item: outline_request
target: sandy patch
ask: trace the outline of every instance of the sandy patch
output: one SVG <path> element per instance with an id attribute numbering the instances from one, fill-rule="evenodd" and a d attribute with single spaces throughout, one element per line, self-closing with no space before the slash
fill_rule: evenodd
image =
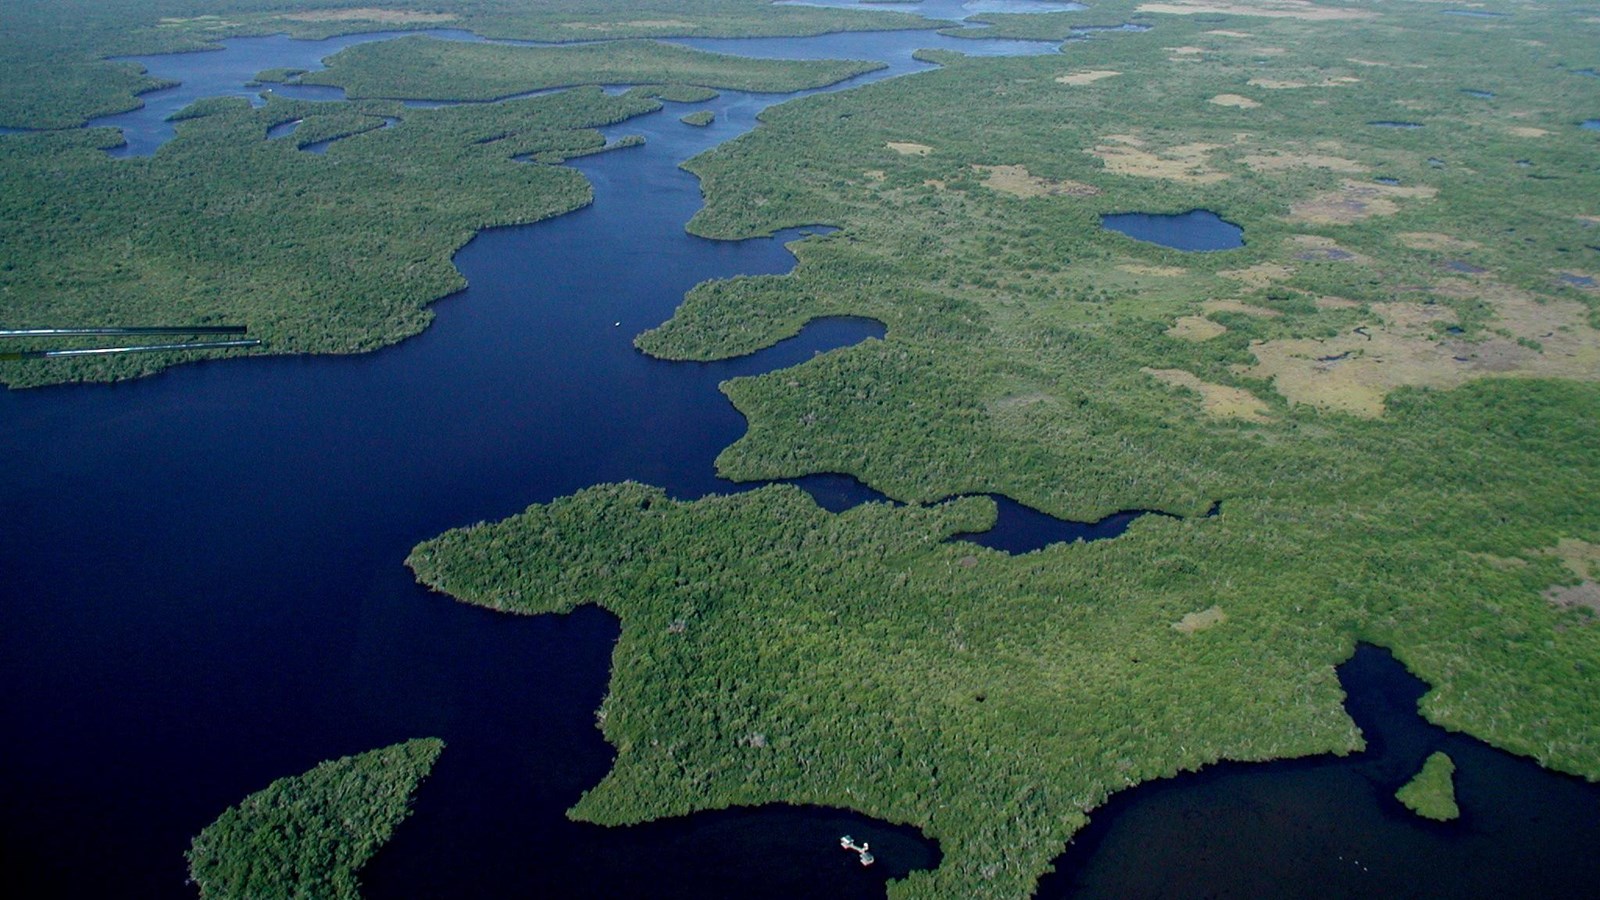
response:
<path id="1" fill-rule="evenodd" d="M 973 165 L 974 170 L 984 175 L 984 185 L 992 190 L 1024 198 L 1051 196 L 1087 197 L 1099 195 L 1102 191 L 1094 186 L 1067 180 L 1055 181 L 1032 175 L 1025 167 L 1018 165 L 987 166 Z"/>
<path id="2" fill-rule="evenodd" d="M 1364 10 L 1318 6 L 1304 0 L 1165 0 L 1161 2 L 1142 3 L 1137 11 L 1180 15 L 1203 14 L 1232 14 L 1270 18 L 1289 18 L 1316 21 L 1351 20 L 1375 18 L 1379 13 Z"/>
<path id="3" fill-rule="evenodd" d="M 1298 89 L 1308 87 L 1308 83 L 1299 81 L 1262 78 L 1251 78 L 1247 83 L 1252 86 L 1273 90 Z"/>
<path id="4" fill-rule="evenodd" d="M 1228 30 L 1212 30 L 1204 33 L 1211 35 L 1239 38 L 1250 38 L 1255 36 L 1252 33 Z"/>
<path id="5" fill-rule="evenodd" d="M 1480 244 L 1441 233 L 1427 232 L 1398 233 L 1395 238 L 1403 245 L 1412 249 L 1445 252 L 1463 251 L 1481 248 Z"/>
<path id="6" fill-rule="evenodd" d="M 1238 419 L 1260 422 L 1268 421 L 1266 404 L 1252 394 L 1242 389 L 1206 382 L 1189 372 L 1179 369 L 1154 369 L 1145 367 L 1141 371 L 1171 386 L 1200 394 L 1202 408 L 1212 417 Z"/>
<path id="7" fill-rule="evenodd" d="M 1436 195 L 1436 189 L 1422 186 L 1406 187 L 1346 180 L 1343 187 L 1336 191 L 1320 194 L 1292 205 L 1288 221 L 1321 225 L 1348 224 L 1376 216 L 1392 215 L 1399 211 L 1398 199 L 1429 199 Z"/>
<path id="8" fill-rule="evenodd" d="M 1600 216 L 1586 215 L 1578 215 L 1574 217 L 1579 221 L 1589 225 L 1600 225 Z"/>
<path id="9" fill-rule="evenodd" d="M 1172 337 L 1193 342 L 1201 342 L 1215 338 L 1227 332 L 1226 327 L 1208 318 L 1201 316 L 1184 316 L 1177 319 L 1172 326 L 1167 329 L 1166 334 Z"/>
<path id="10" fill-rule="evenodd" d="M 1527 138 L 1538 138 L 1546 136 L 1551 133 L 1548 130 L 1540 128 L 1528 126 L 1514 126 L 1506 128 L 1507 132 L 1515 136 Z"/>
<path id="11" fill-rule="evenodd" d="M 1253 48 L 1252 53 L 1259 56 L 1276 56 L 1288 53 L 1287 48 L 1266 46 Z"/>
<path id="12" fill-rule="evenodd" d="M 1275 263 L 1261 263 L 1244 269 L 1219 271 L 1217 275 L 1242 282 L 1253 287 L 1263 287 L 1286 280 L 1293 275 L 1293 270 L 1286 265 Z M 1233 301 L 1208 301 L 1208 303 L 1220 303 Z"/>
<path id="13" fill-rule="evenodd" d="M 1180 621 L 1171 625 L 1175 630 L 1187 634 L 1200 632 L 1224 623 L 1228 619 L 1220 606 L 1213 606 L 1203 611 L 1193 612 L 1184 615 Z"/>
<path id="14" fill-rule="evenodd" d="M 1146 149 L 1144 140 L 1128 135 L 1106 135 L 1101 143 L 1088 152 L 1102 160 L 1108 170 L 1118 174 L 1161 179 L 1192 184 L 1205 184 L 1218 182 L 1229 178 L 1227 174 L 1216 170 L 1210 165 L 1209 155 L 1223 145 L 1197 142 L 1155 150 Z"/>
<path id="15" fill-rule="evenodd" d="M 1278 392 L 1293 402 L 1370 417 L 1381 415 L 1387 394 L 1400 385 L 1446 389 L 1483 377 L 1540 377 L 1600 381 L 1600 332 L 1588 326 L 1588 307 L 1574 301 L 1543 300 L 1529 292 L 1490 280 L 1443 279 L 1432 287 L 1437 295 L 1478 299 L 1494 310 L 1492 326 L 1511 335 L 1492 334 L 1480 340 L 1469 341 L 1441 336 L 1441 327 L 1456 324 L 1455 311 L 1442 304 L 1394 302 L 1371 305 L 1380 321 L 1362 330 L 1323 340 L 1301 339 L 1267 341 L 1251 345 L 1258 364 L 1236 370 L 1252 377 L 1271 378 Z"/>
<path id="16" fill-rule="evenodd" d="M 1188 270 L 1182 267 L 1127 263 L 1118 265 L 1117 268 L 1122 271 L 1137 275 L 1144 275 L 1160 277 L 1175 277 L 1187 274 Z"/>
<path id="17" fill-rule="evenodd" d="M 1085 85 L 1122 74 L 1121 72 L 1112 70 L 1088 70 L 1075 72 L 1057 77 L 1055 81 L 1061 84 L 1078 86 Z"/>
<path id="18" fill-rule="evenodd" d="M 1205 48 L 1194 46 L 1181 46 L 1165 48 L 1168 52 L 1178 56 L 1188 56 L 1201 54 L 1205 52 Z"/>
<path id="19" fill-rule="evenodd" d="M 875 182 L 881 182 L 886 180 L 887 174 L 884 170 L 865 170 L 862 175 L 868 180 Z"/>
<path id="20" fill-rule="evenodd" d="M 933 148 L 927 145 L 911 142 L 890 141 L 885 144 L 887 148 L 903 155 L 928 156 L 933 152 Z"/>
<path id="21" fill-rule="evenodd" d="M 1270 154 L 1256 154 L 1243 157 L 1240 161 L 1255 172 L 1274 172 L 1297 168 L 1320 168 L 1344 174 L 1360 174 L 1369 171 L 1366 166 L 1353 160 L 1329 154 L 1316 152 L 1296 153 L 1277 152 Z"/>
<path id="22" fill-rule="evenodd" d="M 348 8 L 350 9 L 321 10 L 284 14 L 280 18 L 295 21 L 308 22 L 331 21 L 366 21 L 395 24 L 438 23 L 454 21 L 460 17 L 452 13 L 424 12 L 375 8 Z"/>
<path id="23" fill-rule="evenodd" d="M 1260 102 L 1244 96 L 1235 94 L 1220 94 L 1210 98 L 1208 102 L 1215 105 L 1247 109 L 1252 109 L 1261 106 Z"/>
<path id="24" fill-rule="evenodd" d="M 1353 64 L 1368 67 L 1379 67 L 1383 68 L 1392 67 L 1392 63 L 1361 58 L 1350 57 L 1345 60 Z"/>
<path id="25" fill-rule="evenodd" d="M 1314 304 L 1318 310 L 1338 310 L 1358 308 L 1362 305 L 1358 302 L 1347 298 L 1333 296 L 1324 296 L 1316 298 Z"/>
<path id="26" fill-rule="evenodd" d="M 944 191 L 947 187 L 947 183 L 939 179 L 928 179 L 923 181 L 923 186 L 932 188 L 936 191 Z"/>

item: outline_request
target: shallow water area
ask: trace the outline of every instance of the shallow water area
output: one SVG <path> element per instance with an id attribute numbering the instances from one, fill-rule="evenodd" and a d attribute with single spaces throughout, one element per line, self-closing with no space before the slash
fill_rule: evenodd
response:
<path id="1" fill-rule="evenodd" d="M 177 81 L 177 85 L 141 94 L 142 108 L 89 120 L 86 127 L 115 127 L 122 130 L 126 144 L 107 152 L 118 158 L 150 155 L 174 135 L 174 125 L 167 118 L 201 98 L 219 96 L 244 97 L 257 107 L 263 104 L 262 93 L 269 92 L 304 100 L 343 100 L 343 89 L 312 86 L 268 85 L 254 83 L 255 75 L 270 68 L 321 69 L 323 59 L 351 46 L 420 33 L 447 40 L 482 41 L 468 31 L 445 29 L 414 32 L 371 32 L 317 40 L 294 39 L 282 34 L 262 37 L 232 38 L 220 42 L 221 50 L 117 58 L 113 61 L 139 63 L 151 77 Z"/>
<path id="2" fill-rule="evenodd" d="M 1584 120 L 1580 125 L 1581 128 L 1589 130 L 1600 130 L 1600 118 L 1592 119 Z"/>
<path id="3" fill-rule="evenodd" d="M 1426 126 L 1420 123 L 1406 121 L 1386 120 L 1379 120 L 1377 121 L 1370 121 L 1365 124 L 1373 127 L 1408 130 L 1420 129 Z"/>
<path id="4" fill-rule="evenodd" d="M 1190 252 L 1211 252 L 1238 248 L 1244 246 L 1243 229 L 1207 210 L 1193 210 L 1180 214 L 1160 214 L 1134 213 L 1101 215 L 1101 226 L 1134 239 Z"/>

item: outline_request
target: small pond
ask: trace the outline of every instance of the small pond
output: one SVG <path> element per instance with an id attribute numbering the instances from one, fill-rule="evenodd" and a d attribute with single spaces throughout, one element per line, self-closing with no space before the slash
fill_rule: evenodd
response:
<path id="1" fill-rule="evenodd" d="M 1180 214 L 1160 214 L 1138 213 L 1108 214 L 1101 217 L 1101 226 L 1135 239 L 1189 252 L 1204 252 L 1234 249 L 1244 246 L 1242 228 L 1207 210 L 1193 210 Z"/>
<path id="2" fill-rule="evenodd" d="M 1469 89 L 1463 88 L 1460 92 L 1469 96 L 1480 99 L 1492 99 L 1496 96 L 1494 92 L 1477 89 Z"/>
<path id="3" fill-rule="evenodd" d="M 1590 119 L 1583 121 L 1580 125 L 1581 128 L 1592 130 L 1600 130 L 1600 118 L 1595 119 Z"/>

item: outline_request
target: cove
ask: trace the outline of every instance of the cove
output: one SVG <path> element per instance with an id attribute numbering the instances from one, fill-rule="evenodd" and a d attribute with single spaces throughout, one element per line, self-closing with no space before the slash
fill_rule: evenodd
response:
<path id="1" fill-rule="evenodd" d="M 1344 758 L 1322 757 L 1257 764 L 1225 763 L 1114 795 L 1055 863 L 1056 873 L 1041 882 L 1037 898 L 1158 896 L 1483 897 L 1585 896 L 1600 882 L 1600 861 L 1591 850 L 1600 839 L 1600 786 L 1560 774 L 1429 723 L 1418 715 L 1416 703 L 1427 688 L 1385 650 L 1362 644 L 1338 670 L 1348 712 L 1366 738 L 1368 750 Z M 1456 762 L 1455 785 L 1462 816 L 1452 823 L 1431 823 L 1410 813 L 1393 796 L 1433 750 L 1444 750 Z"/>
<path id="2" fill-rule="evenodd" d="M 1204 252 L 1234 249 L 1244 246 L 1241 227 L 1225 220 L 1208 210 L 1193 210 L 1180 214 L 1162 214 L 1130 213 L 1101 215 L 1101 226 L 1134 239 L 1184 251 Z"/>

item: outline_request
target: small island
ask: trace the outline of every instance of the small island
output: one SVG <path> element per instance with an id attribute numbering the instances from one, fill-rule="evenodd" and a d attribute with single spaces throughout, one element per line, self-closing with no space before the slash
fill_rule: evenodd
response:
<path id="1" fill-rule="evenodd" d="M 1455 798 L 1453 776 L 1456 767 L 1452 759 L 1443 752 L 1435 752 L 1428 757 L 1420 771 L 1405 785 L 1396 792 L 1395 797 L 1409 809 L 1421 817 L 1442 822 L 1455 820 L 1460 816 L 1460 811 Z"/>
<path id="2" fill-rule="evenodd" d="M 204 898 L 318 897 L 323 898 L 358 898 L 357 871 L 388 841 L 397 825 L 409 815 L 410 798 L 442 752 L 444 741 L 425 737 L 321 763 L 302 775 L 278 779 L 230 808 L 195 838 L 187 855 L 190 876 Z"/>
<path id="3" fill-rule="evenodd" d="M 685 124 L 697 127 L 705 127 L 710 125 L 715 119 L 715 114 L 709 110 L 700 110 L 681 117 L 680 121 Z"/>

